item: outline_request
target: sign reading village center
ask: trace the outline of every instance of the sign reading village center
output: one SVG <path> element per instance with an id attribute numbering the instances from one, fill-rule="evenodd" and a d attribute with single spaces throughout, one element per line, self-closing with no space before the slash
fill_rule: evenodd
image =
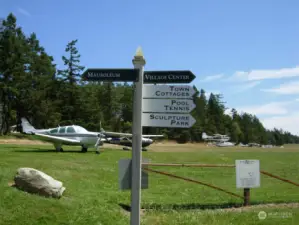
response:
<path id="1" fill-rule="evenodd" d="M 187 70 L 182 70 L 184 71 L 146 71 L 144 72 L 143 83 L 188 83 L 192 82 L 195 78 L 195 76 L 192 72 Z"/>
<path id="2" fill-rule="evenodd" d="M 174 99 L 172 98 L 178 99 L 176 98 L 188 99 L 192 99 L 192 98 L 195 93 L 195 91 L 193 87 L 188 85 L 144 85 L 143 90 L 143 98 L 161 98 L 165 99 L 170 98 Z"/>
<path id="3" fill-rule="evenodd" d="M 87 81 L 99 81 L 122 82 L 120 81 L 127 82 L 134 82 L 138 81 L 138 76 L 139 70 L 137 69 L 87 69 L 82 75 L 83 79 Z"/>

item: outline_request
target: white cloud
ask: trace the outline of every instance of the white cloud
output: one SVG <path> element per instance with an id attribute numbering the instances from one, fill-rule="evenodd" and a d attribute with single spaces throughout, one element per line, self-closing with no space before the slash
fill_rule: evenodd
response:
<path id="1" fill-rule="evenodd" d="M 30 17 L 31 15 L 28 11 L 22 8 L 18 8 L 18 11 L 22 14 L 26 16 Z"/>
<path id="2" fill-rule="evenodd" d="M 267 70 L 253 70 L 249 72 L 242 71 L 238 71 L 233 74 L 228 80 L 231 81 L 237 81 L 235 80 L 241 81 L 239 80 L 248 81 L 258 80 L 271 79 L 278 79 L 282 78 L 299 77 L 299 67 L 297 66 L 292 68 L 287 68 Z"/>
<path id="3" fill-rule="evenodd" d="M 288 113 L 289 113 L 289 111 L 287 107 L 288 106 L 293 103 L 295 102 L 293 101 L 286 101 L 284 102 L 272 102 L 267 104 L 261 105 L 256 105 L 240 107 L 235 108 L 240 112 L 244 112 L 259 116 L 260 115 L 284 115 Z"/>
<path id="4" fill-rule="evenodd" d="M 270 92 L 274 93 L 287 95 L 288 94 L 299 94 L 299 81 L 294 81 L 296 82 L 291 82 L 284 84 L 283 84 L 276 88 L 268 89 L 262 89 L 260 90 L 266 92 Z"/>
<path id="5" fill-rule="evenodd" d="M 260 84 L 262 82 L 260 81 L 253 81 L 255 82 L 251 82 L 246 84 L 241 84 L 235 87 L 234 86 L 234 91 L 237 92 L 242 92 L 250 89 Z"/>
<path id="6" fill-rule="evenodd" d="M 225 75 L 223 74 L 216 74 L 218 75 L 213 75 L 205 77 L 205 78 L 199 81 L 203 82 L 208 82 L 220 79 Z"/>
<path id="7" fill-rule="evenodd" d="M 262 105 L 258 105 L 239 107 L 234 107 L 239 113 L 246 112 L 258 116 L 258 117 L 262 115 L 264 118 L 260 119 L 265 128 L 270 129 L 276 128 L 278 129 L 282 129 L 285 131 L 291 132 L 292 134 L 299 135 L 299 130 L 298 126 L 299 122 L 299 111 L 295 111 L 291 109 L 291 107 L 299 104 L 297 102 L 299 99 L 298 99 L 290 101 L 274 102 Z M 225 113 L 228 115 L 231 115 L 231 109 L 227 109 Z"/>
<path id="8" fill-rule="evenodd" d="M 298 126 L 299 122 L 299 112 L 296 112 L 292 114 L 287 116 L 277 116 L 263 119 L 261 121 L 266 128 L 269 129 L 277 128 L 278 129 L 282 129 L 285 131 L 287 131 L 295 135 L 299 135 L 299 130 Z"/>

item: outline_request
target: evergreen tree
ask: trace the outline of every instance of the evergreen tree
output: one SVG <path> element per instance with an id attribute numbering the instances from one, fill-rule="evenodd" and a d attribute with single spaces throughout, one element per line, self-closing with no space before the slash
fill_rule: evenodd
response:
<path id="1" fill-rule="evenodd" d="M 14 104 L 19 97 L 21 91 L 25 91 L 22 89 L 18 89 L 25 80 L 25 72 L 24 68 L 26 67 L 26 48 L 25 37 L 20 27 L 17 27 L 16 18 L 13 14 L 9 14 L 6 20 L 3 21 L 2 33 L 0 41 L 0 91 L 1 101 L 3 105 L 2 120 L 2 124 L 0 129 L 0 133 L 7 134 L 9 131 L 9 127 L 13 122 L 16 118 L 16 110 L 12 108 Z"/>
<path id="2" fill-rule="evenodd" d="M 68 53 L 68 57 L 64 56 L 62 58 L 64 64 L 67 68 L 63 70 L 58 70 L 58 78 L 62 80 L 64 83 L 62 86 L 63 88 L 60 93 L 60 98 L 64 100 L 61 106 L 61 112 L 62 116 L 63 124 L 71 124 L 75 122 L 77 117 L 78 117 L 78 113 L 80 109 L 81 102 L 78 101 L 80 93 L 78 91 L 78 87 L 77 82 L 81 81 L 81 73 L 84 69 L 84 67 L 79 65 L 80 61 L 80 55 L 76 47 L 77 39 L 69 42 L 66 47 L 65 51 Z"/>

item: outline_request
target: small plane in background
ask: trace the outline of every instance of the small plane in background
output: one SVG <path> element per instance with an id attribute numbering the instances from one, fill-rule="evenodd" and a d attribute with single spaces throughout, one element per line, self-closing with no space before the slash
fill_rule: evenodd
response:
<path id="1" fill-rule="evenodd" d="M 216 146 L 221 147 L 230 147 L 235 145 L 235 144 L 231 142 L 227 142 L 231 139 L 230 138 L 228 135 L 215 134 L 211 136 L 207 135 L 204 131 L 202 134 L 202 139 L 205 141 L 209 141 L 215 144 Z"/>
<path id="2" fill-rule="evenodd" d="M 129 138 L 132 137 L 132 134 L 127 133 L 107 132 L 102 129 L 101 128 L 101 132 L 95 132 L 89 131 L 82 127 L 77 125 L 61 126 L 55 128 L 41 129 L 36 129 L 30 124 L 26 118 L 21 118 L 21 124 L 23 133 L 35 135 L 39 136 L 41 140 L 53 143 L 56 150 L 59 151 L 63 151 L 62 145 L 69 145 L 82 146 L 81 151 L 86 153 L 89 147 L 96 147 L 96 153 L 99 153 L 99 146 L 101 146 L 105 143 L 115 144 L 128 147 L 128 146 L 132 147 L 132 140 Z M 154 141 L 148 137 L 165 137 L 162 135 L 142 135 L 142 147 L 144 148 L 151 145 Z"/>
<path id="3" fill-rule="evenodd" d="M 215 134 L 211 136 L 208 136 L 204 131 L 202 134 L 202 139 L 206 141 L 223 141 L 225 142 L 230 140 L 230 137 L 227 135 Z"/>

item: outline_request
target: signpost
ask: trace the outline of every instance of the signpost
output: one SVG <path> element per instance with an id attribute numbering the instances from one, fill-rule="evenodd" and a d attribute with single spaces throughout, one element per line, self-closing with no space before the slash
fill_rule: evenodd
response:
<path id="1" fill-rule="evenodd" d="M 93 81 L 108 81 L 117 82 L 115 81 L 122 82 L 134 82 L 138 81 L 138 69 L 95 69 L 97 68 L 93 69 L 90 68 L 85 71 L 82 75 L 82 76 L 84 80 Z"/>
<path id="2" fill-rule="evenodd" d="M 250 195 L 250 188 L 253 188 L 260 187 L 260 165 L 259 160 L 236 160 L 236 184 L 237 188 L 244 188 L 244 206 L 249 205 Z"/>
<path id="3" fill-rule="evenodd" d="M 144 83 L 189 83 L 193 81 L 195 79 L 195 75 L 190 71 L 186 70 L 181 70 L 183 71 L 145 71 L 144 74 Z"/>
<path id="4" fill-rule="evenodd" d="M 188 113 L 192 111 L 196 106 L 195 105 L 191 99 L 143 99 L 143 112 L 161 112 L 180 113 Z"/>
<path id="5" fill-rule="evenodd" d="M 143 97 L 146 98 L 175 98 L 192 99 L 193 95 L 196 93 L 193 87 L 186 85 L 144 85 L 143 88 Z"/>
<path id="6" fill-rule="evenodd" d="M 87 69 L 82 75 L 83 79 L 87 81 L 134 82 L 135 86 L 133 105 L 133 123 L 132 146 L 132 160 L 119 160 L 119 182 L 121 190 L 131 188 L 131 210 L 130 225 L 140 225 L 140 213 L 141 191 L 142 187 L 147 188 L 147 175 L 141 176 L 142 130 L 142 126 L 167 127 L 172 127 L 189 128 L 195 123 L 195 119 L 190 114 L 178 114 L 181 113 L 189 113 L 196 107 L 191 100 L 196 91 L 190 86 L 184 85 L 177 86 L 175 85 L 145 85 L 143 91 L 143 83 L 150 83 L 154 84 L 161 83 L 190 83 L 196 76 L 190 71 L 150 71 L 144 72 L 144 66 L 146 63 L 141 48 L 138 48 L 133 60 L 134 69 Z M 165 114 L 167 113 L 177 113 L 175 114 Z M 143 100 L 143 92 L 145 96 Z"/>
<path id="7" fill-rule="evenodd" d="M 141 185 L 141 167 L 142 133 L 142 111 L 143 89 L 142 91 L 143 83 L 143 78 L 144 66 L 146 63 L 142 53 L 141 48 L 138 48 L 133 60 L 132 60 L 134 67 L 139 70 L 138 77 L 138 82 L 135 82 L 135 88 L 133 106 L 133 124 L 132 147 L 132 171 L 131 202 L 131 217 L 130 219 L 131 225 L 140 225 L 140 219 Z"/>

